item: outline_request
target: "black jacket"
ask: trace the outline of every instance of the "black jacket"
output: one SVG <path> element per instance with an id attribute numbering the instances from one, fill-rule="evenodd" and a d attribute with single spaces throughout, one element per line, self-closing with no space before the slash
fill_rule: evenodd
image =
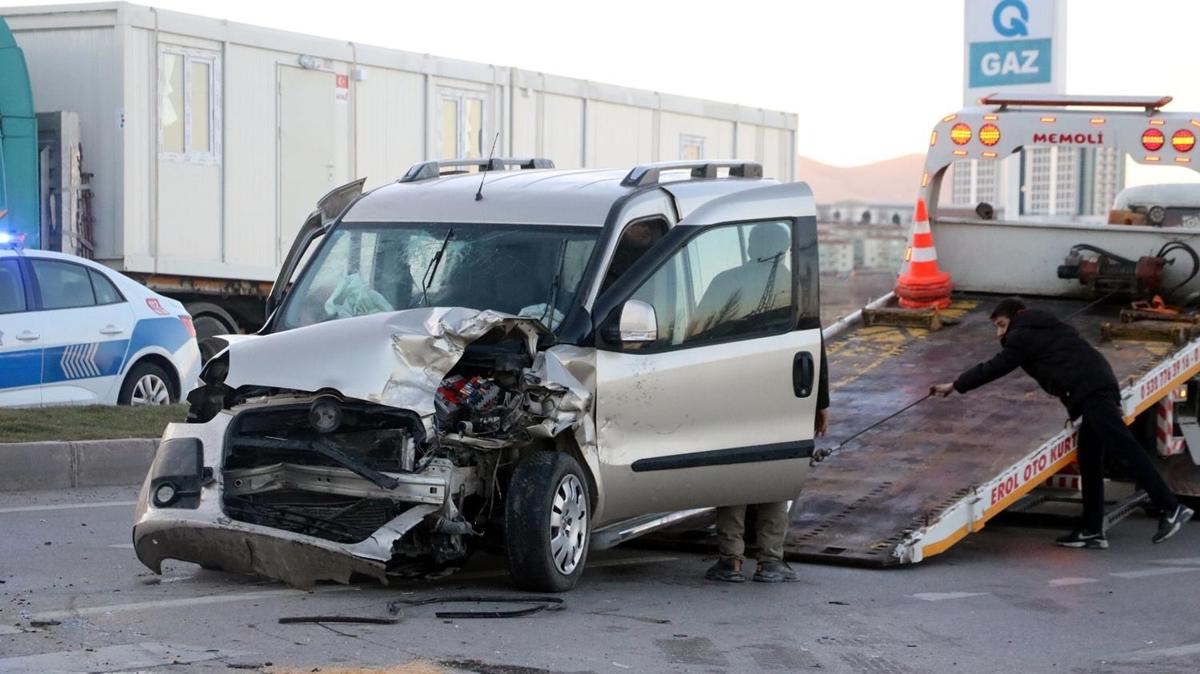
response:
<path id="1" fill-rule="evenodd" d="M 1002 351 L 987 362 L 981 363 L 964 372 L 954 383 L 954 388 L 962 394 L 1004 376 L 1019 367 L 1036 380 L 1043 389 L 1061 400 L 1073 419 L 1079 416 L 1081 404 L 1089 397 L 1099 393 L 1110 395 L 1120 393 L 1116 378 L 1105 357 L 1079 335 L 1076 330 L 1045 311 L 1025 309 L 1013 317 L 1005 336 L 1001 339 Z"/>

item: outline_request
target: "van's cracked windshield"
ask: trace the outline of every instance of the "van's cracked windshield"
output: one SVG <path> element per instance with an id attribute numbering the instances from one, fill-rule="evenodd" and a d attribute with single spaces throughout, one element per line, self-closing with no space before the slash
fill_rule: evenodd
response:
<path id="1" fill-rule="evenodd" d="M 596 242 L 599 229 L 556 226 L 438 224 L 343 225 L 333 230 L 299 278 L 283 312 L 280 329 L 289 329 L 340 318 L 428 306 L 459 307 L 498 311 L 541 320 L 551 330 L 560 324 L 575 302 L 581 279 Z"/>

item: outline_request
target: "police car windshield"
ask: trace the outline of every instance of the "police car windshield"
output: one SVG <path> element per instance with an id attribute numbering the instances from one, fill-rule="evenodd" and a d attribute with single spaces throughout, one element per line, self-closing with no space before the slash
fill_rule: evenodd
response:
<path id="1" fill-rule="evenodd" d="M 277 329 L 284 330 L 341 318 L 428 306 L 488 309 L 542 320 L 553 330 L 574 305 L 582 278 L 601 229 L 559 226 L 439 224 L 345 224 L 334 229 L 300 276 L 285 303 Z M 426 289 L 422 287 L 433 260 L 444 244 L 444 253 Z"/>

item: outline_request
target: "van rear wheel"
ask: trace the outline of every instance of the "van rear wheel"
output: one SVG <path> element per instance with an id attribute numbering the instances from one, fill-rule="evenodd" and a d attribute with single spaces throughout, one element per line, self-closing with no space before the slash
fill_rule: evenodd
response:
<path id="1" fill-rule="evenodd" d="M 505 542 L 510 573 L 516 586 L 522 590 L 542 592 L 560 592 L 569 590 L 575 586 L 584 569 L 589 545 L 591 524 L 590 497 L 582 468 L 571 455 L 560 452 L 538 451 L 527 456 L 518 464 L 511 479 L 505 509 Z"/>

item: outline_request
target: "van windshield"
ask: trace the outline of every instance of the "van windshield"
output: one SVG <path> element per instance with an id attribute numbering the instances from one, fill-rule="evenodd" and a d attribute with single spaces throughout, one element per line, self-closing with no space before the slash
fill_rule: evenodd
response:
<path id="1" fill-rule="evenodd" d="M 284 305 L 277 329 L 289 329 L 341 318 L 427 306 L 458 307 L 496 311 L 538 319 L 554 330 L 574 306 L 582 278 L 601 228 L 531 225 L 436 224 L 344 224 L 334 229 L 297 280 Z M 435 268 L 430 265 L 445 243 L 444 254 Z M 422 280 L 432 272 L 432 279 L 424 292 Z"/>

